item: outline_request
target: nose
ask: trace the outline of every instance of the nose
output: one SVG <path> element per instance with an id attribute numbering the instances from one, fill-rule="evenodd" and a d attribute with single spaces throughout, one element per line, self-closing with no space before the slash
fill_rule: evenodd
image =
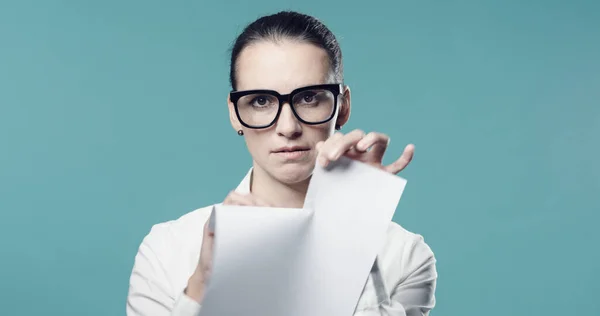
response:
<path id="1" fill-rule="evenodd" d="M 280 114 L 276 123 L 276 131 L 278 135 L 288 138 L 296 138 L 300 136 L 302 131 L 302 127 L 300 123 L 294 115 L 292 111 L 291 107 L 289 103 L 285 103 L 282 108 Z"/>

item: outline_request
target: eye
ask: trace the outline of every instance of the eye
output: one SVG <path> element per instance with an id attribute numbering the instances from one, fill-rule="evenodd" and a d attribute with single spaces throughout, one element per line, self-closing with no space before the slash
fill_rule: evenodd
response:
<path id="1" fill-rule="evenodd" d="M 265 106 L 269 104 L 269 98 L 266 96 L 258 96 L 251 100 L 250 104 L 253 106 L 261 107 Z"/>
<path id="2" fill-rule="evenodd" d="M 304 93 L 303 93 L 300 98 L 301 103 L 308 103 L 308 104 L 316 102 L 317 95 L 318 94 L 312 91 L 308 91 Z"/>

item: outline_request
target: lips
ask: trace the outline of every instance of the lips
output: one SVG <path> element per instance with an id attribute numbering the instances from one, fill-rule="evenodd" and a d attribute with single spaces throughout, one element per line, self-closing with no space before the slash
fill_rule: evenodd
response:
<path id="1" fill-rule="evenodd" d="M 295 162 L 302 161 L 309 157 L 310 147 L 296 146 L 290 147 L 284 147 L 277 149 L 272 152 L 275 156 L 284 161 L 291 162 Z"/>
<path id="2" fill-rule="evenodd" d="M 277 153 L 288 153 L 302 151 L 307 151 L 311 149 L 309 147 L 299 146 L 293 146 L 291 147 L 284 147 L 277 149 L 272 152 Z"/>

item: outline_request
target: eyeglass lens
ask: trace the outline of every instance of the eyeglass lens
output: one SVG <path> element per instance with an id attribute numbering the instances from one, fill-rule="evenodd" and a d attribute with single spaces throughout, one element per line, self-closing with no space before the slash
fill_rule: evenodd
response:
<path id="1" fill-rule="evenodd" d="M 334 109 L 335 97 L 331 91 L 324 89 L 314 89 L 300 92 L 293 96 L 291 105 L 299 117 L 303 120 L 309 123 L 316 123 L 324 121 L 330 118 Z M 264 126 L 270 124 L 275 120 L 279 107 L 279 100 L 275 95 L 267 94 L 252 94 L 243 96 L 237 101 L 238 110 L 241 120 L 248 125 L 253 126 Z"/>

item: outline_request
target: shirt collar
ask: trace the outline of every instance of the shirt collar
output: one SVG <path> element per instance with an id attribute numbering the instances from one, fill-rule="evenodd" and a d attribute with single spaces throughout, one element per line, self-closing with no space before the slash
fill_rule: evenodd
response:
<path id="1" fill-rule="evenodd" d="M 239 184 L 235 191 L 238 193 L 242 194 L 246 194 L 250 193 L 251 184 L 252 180 L 252 174 L 253 170 L 251 167 L 248 172 L 247 172 L 245 176 Z"/>

